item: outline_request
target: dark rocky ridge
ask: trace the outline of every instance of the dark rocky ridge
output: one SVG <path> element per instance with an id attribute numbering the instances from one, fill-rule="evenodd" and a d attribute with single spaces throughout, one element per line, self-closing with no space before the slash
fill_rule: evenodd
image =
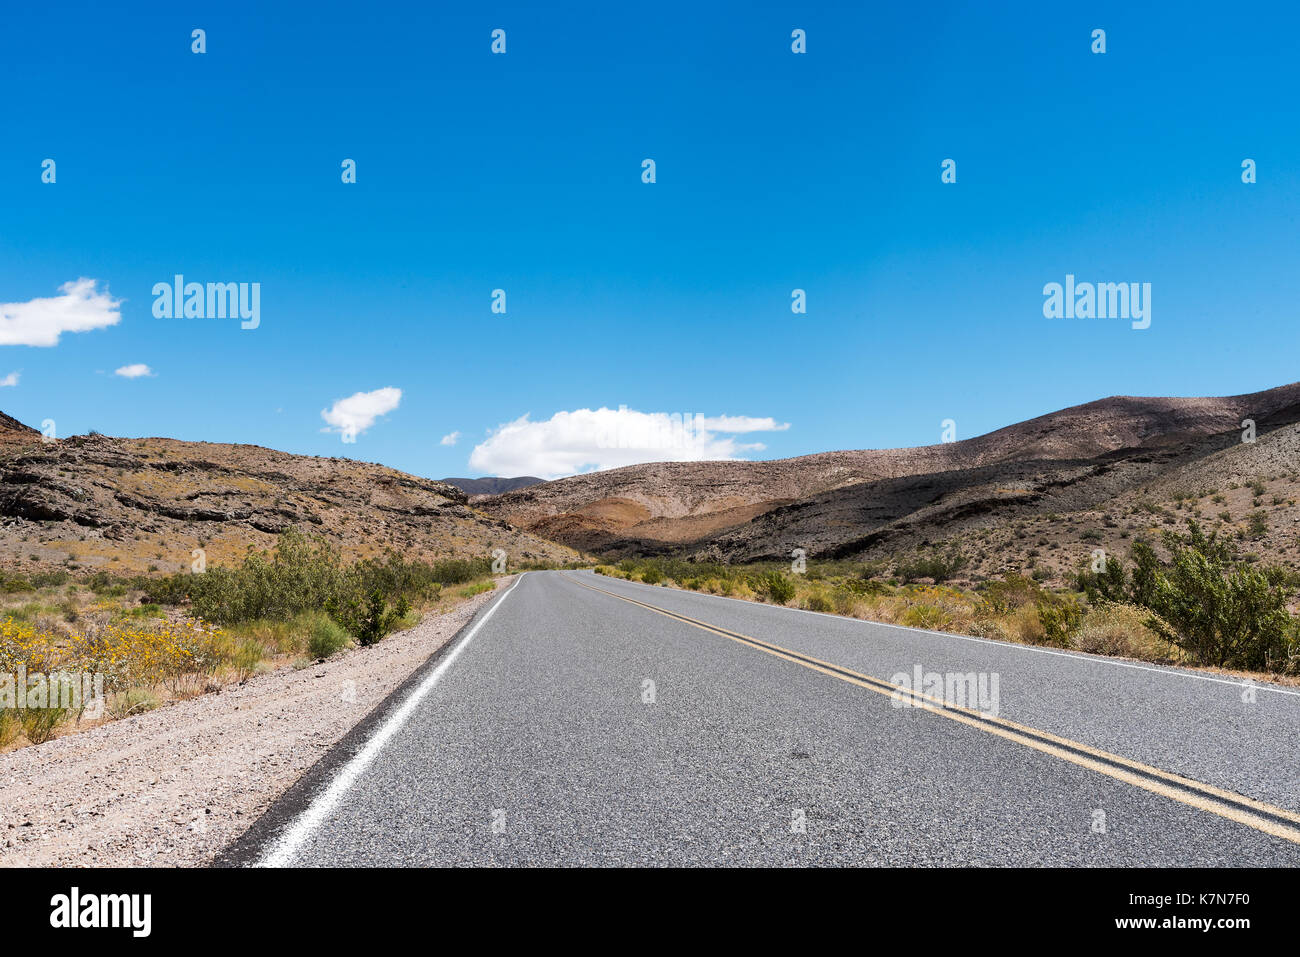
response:
<path id="1" fill-rule="evenodd" d="M 26 566 L 68 562 L 124 572 L 188 568 L 193 548 L 204 548 L 208 562 L 239 558 L 251 547 L 273 545 L 275 535 L 293 525 L 323 534 L 352 558 L 375 554 L 391 547 L 417 558 L 482 557 L 502 547 L 515 560 L 538 559 L 565 560 L 571 552 L 469 507 L 467 494 L 453 486 L 351 459 L 298 456 L 254 446 L 107 437 L 93 434 L 44 443 L 40 434 L 5 416 L 0 432 L 0 561 Z"/>

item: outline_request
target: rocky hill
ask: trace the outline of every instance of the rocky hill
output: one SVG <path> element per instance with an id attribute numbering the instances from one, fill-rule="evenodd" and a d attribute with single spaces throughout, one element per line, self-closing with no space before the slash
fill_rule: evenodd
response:
<path id="1" fill-rule="evenodd" d="M 530 476 L 522 476 L 513 478 L 499 477 L 465 478 L 457 477 L 445 478 L 440 480 L 461 490 L 470 496 L 483 495 L 496 495 L 541 483 L 543 479 Z"/>
<path id="2" fill-rule="evenodd" d="M 1246 395 L 1208 398 L 1113 397 L 1062 410 L 963 441 L 918 448 L 832 452 L 765 462 L 654 463 L 567 478 L 476 501 L 485 510 L 548 538 L 607 555 L 674 553 L 712 560 L 741 561 L 787 558 L 793 548 L 805 548 L 812 557 L 871 559 L 966 541 L 990 572 L 999 570 L 998 542 L 1008 549 L 1006 561 L 1021 567 L 1029 557 L 1054 568 L 1075 562 L 1084 522 L 1114 532 L 1116 548 L 1124 549 L 1125 536 L 1150 530 L 1151 513 L 1138 504 L 1198 491 L 1228 496 L 1230 485 L 1282 481 L 1300 470 L 1300 459 L 1283 435 L 1300 417 L 1300 383 Z M 1241 422 L 1255 419 L 1259 442 L 1243 444 Z M 1268 507 L 1287 509 L 1290 494 L 1270 490 Z M 1115 514 L 1102 518 L 1111 504 L 1131 520 L 1126 526 Z M 1252 509 L 1258 496 L 1248 492 L 1244 507 Z M 1289 527 L 1289 519 L 1278 515 L 1276 527 Z M 1057 554 L 1067 542 L 1073 546 L 1068 556 Z M 1231 522 L 1246 522 L 1239 507 Z"/>
<path id="3" fill-rule="evenodd" d="M 415 558 L 479 557 L 503 547 L 512 561 L 571 559 L 573 552 L 471 508 L 465 493 L 452 486 L 351 459 L 298 456 L 255 446 L 188 442 L 157 438 L 115 438 L 91 434 L 44 443 L 39 433 L 6 416 L 0 423 L 0 563 L 32 570 L 48 566 L 98 568 L 120 573 L 187 569 L 193 548 L 204 548 L 208 564 L 239 558 L 250 548 L 273 545 L 277 533 L 293 525 L 325 535 L 352 558 L 380 553 L 389 546 Z"/>

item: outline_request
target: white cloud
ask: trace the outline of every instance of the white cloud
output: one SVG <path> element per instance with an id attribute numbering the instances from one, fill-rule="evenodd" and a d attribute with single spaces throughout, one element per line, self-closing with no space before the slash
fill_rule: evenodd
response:
<path id="1" fill-rule="evenodd" d="M 0 387 L 15 387 L 19 384 L 20 373 L 16 371 L 10 373 L 1 379 L 0 380 Z"/>
<path id="2" fill-rule="evenodd" d="M 789 423 L 778 423 L 774 419 L 742 416 L 711 417 L 640 412 L 622 407 L 618 410 L 603 408 L 558 412 L 546 421 L 532 422 L 527 415 L 499 426 L 470 453 L 469 466 L 479 473 L 504 476 L 533 475 L 546 479 L 646 462 L 736 459 L 743 453 L 764 450 L 764 444 L 737 442 L 736 434 L 759 431 L 781 431 L 789 428 Z"/>
<path id="3" fill-rule="evenodd" d="M 130 379 L 155 375 L 153 371 L 147 364 L 141 363 L 134 363 L 119 368 L 115 370 L 115 375 Z"/>
<path id="4" fill-rule="evenodd" d="M 106 288 L 100 293 L 95 279 L 81 278 L 63 284 L 59 289 L 62 295 L 49 298 L 41 298 L 19 303 L 0 303 L 0 345 L 56 346 L 63 332 L 82 332 L 115 325 L 120 321 L 120 300 L 112 299 Z"/>
<path id="5" fill-rule="evenodd" d="M 337 400 L 330 408 L 320 412 L 327 425 L 321 432 L 334 432 L 354 437 L 368 430 L 378 417 L 398 408 L 403 391 L 393 387 L 386 387 L 369 392 L 358 392 L 349 397 Z"/>
<path id="6" fill-rule="evenodd" d="M 440 444 L 444 446 L 455 446 L 462 434 L 458 431 L 454 431 L 446 435 L 441 438 Z"/>

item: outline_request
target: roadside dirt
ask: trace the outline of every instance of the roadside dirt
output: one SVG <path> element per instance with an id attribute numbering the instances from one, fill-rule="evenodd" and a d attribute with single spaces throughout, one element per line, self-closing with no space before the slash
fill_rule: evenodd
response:
<path id="1" fill-rule="evenodd" d="M 0 756 L 0 866 L 201 866 L 213 858 L 344 735 L 460 629 L 495 592 L 485 592 L 442 614 L 428 616 L 412 630 L 392 635 L 371 648 L 358 648 L 298 671 L 288 666 L 234 687 Z M 497 581 L 497 590 L 509 584 L 509 578 Z"/>

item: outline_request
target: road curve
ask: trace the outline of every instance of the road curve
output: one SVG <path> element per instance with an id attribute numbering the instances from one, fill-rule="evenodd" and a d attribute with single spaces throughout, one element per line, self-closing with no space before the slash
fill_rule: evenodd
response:
<path id="1" fill-rule="evenodd" d="M 400 691 L 376 724 L 321 765 L 314 782 L 292 791 L 228 853 L 227 862 L 309 866 L 400 865 L 1060 865 L 1300 866 L 1300 693 L 1184 671 L 870 623 L 614 580 L 584 572 L 532 572 L 484 609 L 443 657 Z M 898 691 L 899 675 L 974 675 L 997 697 L 965 701 Z"/>

